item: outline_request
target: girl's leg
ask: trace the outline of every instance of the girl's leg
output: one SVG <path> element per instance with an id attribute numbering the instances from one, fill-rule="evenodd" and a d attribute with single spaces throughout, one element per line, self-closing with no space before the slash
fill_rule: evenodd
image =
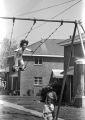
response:
<path id="1" fill-rule="evenodd" d="M 18 67 L 19 59 L 20 58 L 16 58 L 15 61 L 15 65 L 13 66 Z"/>
<path id="2" fill-rule="evenodd" d="M 20 70 L 24 70 L 25 69 L 25 65 L 22 57 L 19 62 L 19 68 Z"/>
<path id="3" fill-rule="evenodd" d="M 16 71 L 18 71 L 19 67 L 18 68 L 19 58 L 16 57 L 14 60 L 15 60 L 15 63 L 12 69 L 13 69 L 14 73 Z"/>
<path id="4" fill-rule="evenodd" d="M 47 120 L 53 120 L 53 117 L 48 117 Z"/>

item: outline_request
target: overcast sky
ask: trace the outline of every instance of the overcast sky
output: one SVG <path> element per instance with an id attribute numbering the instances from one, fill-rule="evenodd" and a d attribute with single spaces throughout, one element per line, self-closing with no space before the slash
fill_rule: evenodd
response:
<path id="1" fill-rule="evenodd" d="M 0 16 L 13 17 L 33 18 L 46 19 L 50 19 L 54 18 L 54 20 L 78 20 L 82 19 L 82 12 L 84 1 L 84 0 L 48 0 L 0 0 Z M 30 44 L 31 44 L 40 40 L 44 38 L 46 38 L 61 24 L 59 23 L 50 23 L 40 22 L 36 22 L 36 23 L 33 28 L 34 30 L 31 31 L 27 38 L 28 39 Z M 13 32 L 12 39 L 19 41 L 22 39 L 24 39 L 27 34 L 27 33 L 30 29 L 33 24 L 33 21 L 23 21 L 15 20 L 14 28 Z M 74 24 L 62 24 L 64 25 L 60 27 L 50 38 L 59 39 L 66 39 L 71 35 L 72 35 L 74 27 Z M 11 20 L 6 20 L 8 19 L 1 21 L 0 24 L 0 40 L 3 41 L 2 39 L 5 37 L 6 37 L 10 38 L 11 34 L 13 21 Z M 38 27 L 39 26 L 41 27 Z"/>

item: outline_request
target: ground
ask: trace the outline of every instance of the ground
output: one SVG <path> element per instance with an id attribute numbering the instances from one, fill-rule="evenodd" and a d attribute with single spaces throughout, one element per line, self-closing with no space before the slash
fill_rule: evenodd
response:
<path id="1" fill-rule="evenodd" d="M 42 120 L 40 118 L 33 115 L 29 113 L 15 109 L 9 107 L 5 107 L 2 105 L 0 105 L 0 120 L 36 120 L 37 119 L 38 120 Z"/>
<path id="2" fill-rule="evenodd" d="M 0 101 L 0 120 L 42 120 L 42 118 L 33 114 L 31 114 L 31 113 L 27 111 L 27 112 L 24 110 L 23 109 L 21 110 L 16 108 L 16 106 L 15 107 L 13 106 L 7 107 L 10 105 L 5 105 L 3 102 L 3 105 Z M 13 105 L 17 105 L 21 106 L 22 109 L 22 106 L 27 110 L 34 110 L 35 112 L 39 111 L 38 112 L 42 113 L 43 105 L 45 105 L 35 98 L 29 97 L 19 97 L 11 96 L 13 97 L 7 96 L 2 96 L 1 95 L 0 100 L 5 101 L 7 101 L 9 103 L 13 103 Z M 72 106 L 68 106 L 64 105 L 66 106 L 61 106 L 60 109 L 59 114 L 59 118 L 62 118 L 64 120 L 85 120 L 85 108 L 76 108 Z M 57 111 L 57 107 L 56 105 L 56 109 Z"/>

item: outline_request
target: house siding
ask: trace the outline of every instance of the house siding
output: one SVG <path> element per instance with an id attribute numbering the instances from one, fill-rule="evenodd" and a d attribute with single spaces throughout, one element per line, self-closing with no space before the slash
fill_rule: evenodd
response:
<path id="1" fill-rule="evenodd" d="M 21 96 L 26 95 L 27 95 L 27 91 L 29 90 L 33 91 L 31 92 L 35 94 L 32 95 L 36 95 L 39 91 L 40 89 L 41 91 L 41 88 L 47 85 L 48 85 L 48 84 L 50 80 L 52 69 L 63 69 L 63 58 L 54 58 L 46 57 L 42 57 L 43 61 L 44 62 L 40 65 L 36 65 L 34 64 L 35 58 L 34 56 L 30 57 L 24 57 L 24 61 L 25 60 L 29 59 L 28 62 L 27 66 L 25 70 L 26 71 L 21 72 L 20 85 L 20 94 Z M 34 78 L 37 77 L 42 77 L 43 83 L 42 85 L 38 86 L 34 85 Z"/>
<path id="2" fill-rule="evenodd" d="M 75 62 L 76 62 L 76 59 L 81 58 L 83 58 L 83 53 L 82 48 L 80 43 L 76 43 L 78 44 L 74 44 L 73 47 L 72 52 L 72 56 L 70 61 L 70 65 L 68 66 L 74 66 L 73 82 L 72 86 L 73 90 L 71 91 L 70 91 L 70 87 L 71 83 L 70 85 L 71 81 L 70 77 L 68 74 L 67 77 L 66 81 L 67 89 L 66 96 L 68 100 L 68 102 L 72 102 L 70 100 L 72 100 L 72 98 L 70 99 L 70 92 L 74 92 L 73 93 L 73 95 L 71 97 L 74 97 L 74 99 L 77 94 L 77 90 L 80 88 L 78 88 L 79 84 L 80 84 L 78 79 L 81 79 L 80 76 L 81 78 L 80 73 L 81 75 L 80 71 L 81 73 L 80 68 L 82 71 L 82 65 L 78 66 L 77 66 Z M 64 71 L 66 71 L 66 69 L 67 69 L 70 56 L 71 52 L 70 54 L 71 47 L 72 46 L 68 44 L 67 46 L 64 46 Z M 84 42 L 84 46 L 85 48 L 85 44 Z"/>

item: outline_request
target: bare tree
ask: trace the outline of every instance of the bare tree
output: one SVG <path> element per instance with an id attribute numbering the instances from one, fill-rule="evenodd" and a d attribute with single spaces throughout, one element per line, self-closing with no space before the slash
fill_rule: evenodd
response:
<path id="1" fill-rule="evenodd" d="M 4 38 L 2 44 L 1 42 L 1 47 L 0 60 L 0 65 L 1 67 L 5 67 L 7 64 L 7 57 L 13 55 L 14 49 L 18 48 L 17 47 L 17 42 L 14 40 L 12 40 L 11 44 L 10 41 L 8 38 Z"/>

